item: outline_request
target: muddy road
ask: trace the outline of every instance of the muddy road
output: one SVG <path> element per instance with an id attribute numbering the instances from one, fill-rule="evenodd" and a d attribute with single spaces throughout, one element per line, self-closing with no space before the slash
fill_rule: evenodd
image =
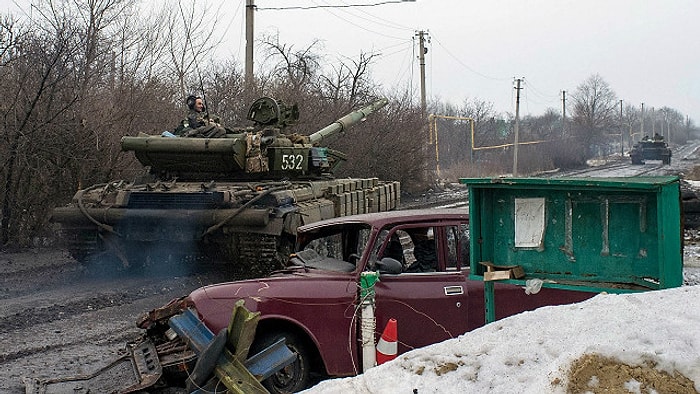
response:
<path id="1" fill-rule="evenodd" d="M 181 296 L 202 285 L 225 281 L 236 276 L 222 264 L 205 264 L 197 275 L 177 272 L 128 274 L 114 272 L 110 275 L 86 269 L 68 256 L 66 252 L 55 249 L 46 250 L 0 254 L 0 372 L 0 393 L 25 393 L 24 377 L 44 378 L 60 377 L 91 373 L 115 359 L 126 343 L 141 334 L 134 324 L 139 314 Z"/>

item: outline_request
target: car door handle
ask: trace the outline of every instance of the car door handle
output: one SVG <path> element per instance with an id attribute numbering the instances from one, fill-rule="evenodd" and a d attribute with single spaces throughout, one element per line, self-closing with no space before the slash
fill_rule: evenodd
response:
<path id="1" fill-rule="evenodd" d="M 463 287 L 460 285 L 455 285 L 451 286 L 445 286 L 444 289 L 445 296 L 460 295 L 464 294 Z"/>

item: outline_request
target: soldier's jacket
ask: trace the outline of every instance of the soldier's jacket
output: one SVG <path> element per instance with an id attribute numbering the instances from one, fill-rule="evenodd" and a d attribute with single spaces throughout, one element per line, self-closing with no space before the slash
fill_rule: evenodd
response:
<path id="1" fill-rule="evenodd" d="M 190 111 L 187 116 L 173 132 L 176 136 L 185 137 L 196 137 L 215 138 L 224 136 L 226 133 L 225 129 L 218 123 L 209 119 L 207 112 L 202 112 Z"/>

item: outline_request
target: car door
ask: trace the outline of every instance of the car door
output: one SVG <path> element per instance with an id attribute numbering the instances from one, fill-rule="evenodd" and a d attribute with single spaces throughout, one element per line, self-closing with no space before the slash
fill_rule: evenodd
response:
<path id="1" fill-rule="evenodd" d="M 379 253 L 383 257 L 383 251 L 397 250 L 390 244 L 400 238 L 403 250 L 404 273 L 393 275 L 383 274 L 375 285 L 375 313 L 379 336 L 390 318 L 397 319 L 398 352 L 402 353 L 412 349 L 456 337 L 467 330 L 468 322 L 468 308 L 466 283 L 467 275 L 450 260 L 454 258 L 461 260 L 460 254 L 447 248 L 459 248 L 458 243 L 447 241 L 447 233 L 457 224 L 430 224 L 421 228 L 432 230 L 435 251 L 434 256 L 436 265 L 434 270 L 425 269 L 417 270 L 411 268 L 421 264 L 415 257 L 424 258 L 430 253 L 418 251 L 418 246 L 426 240 L 407 241 L 404 234 L 415 232 L 416 228 L 403 227 L 392 229 Z"/>

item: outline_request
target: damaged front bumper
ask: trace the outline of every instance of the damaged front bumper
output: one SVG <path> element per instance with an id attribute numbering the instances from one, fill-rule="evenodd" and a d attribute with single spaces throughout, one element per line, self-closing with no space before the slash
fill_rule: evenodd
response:
<path id="1" fill-rule="evenodd" d="M 163 372 L 155 346 L 148 338 L 136 344 L 127 344 L 123 355 L 113 362 L 90 375 L 51 379 L 24 378 L 26 394 L 46 394 L 71 393 L 76 394 L 99 393 L 130 393 L 140 391 L 152 386 L 159 380 Z"/>
<path id="2" fill-rule="evenodd" d="M 250 313 L 240 301 L 234 309 L 228 330 L 221 330 L 230 348 L 210 346 L 217 337 L 200 321 L 192 308 L 183 309 L 187 304 L 187 300 L 181 299 L 172 302 L 165 307 L 150 312 L 146 317 L 139 320 L 139 326 L 151 328 L 167 320 L 168 330 L 156 338 L 144 337 L 135 343 L 127 345 L 123 355 L 107 366 L 89 375 L 50 379 L 24 378 L 26 394 L 55 394 L 70 393 L 77 394 L 100 393 L 133 393 L 156 386 L 163 387 L 164 383 L 177 374 L 189 380 L 196 375 L 207 379 L 212 375 L 233 393 L 246 393 L 245 388 L 253 387 L 261 393 L 268 391 L 259 383 L 296 360 L 296 356 L 281 340 L 249 358 L 248 352 L 257 324 L 258 314 Z"/>

